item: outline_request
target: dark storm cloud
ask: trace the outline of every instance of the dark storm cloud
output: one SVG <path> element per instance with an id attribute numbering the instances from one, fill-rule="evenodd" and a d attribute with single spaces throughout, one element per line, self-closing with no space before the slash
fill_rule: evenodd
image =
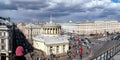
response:
<path id="1" fill-rule="evenodd" d="M 85 12 L 85 9 L 82 9 L 82 7 L 78 5 L 72 6 L 65 6 L 65 3 L 58 3 L 56 6 L 56 7 L 49 9 L 46 11 L 59 12 L 67 12 L 71 13 L 76 12 Z"/>
<path id="2" fill-rule="evenodd" d="M 73 20 L 76 21 L 85 20 L 89 19 L 92 20 L 96 20 L 102 18 L 107 18 L 109 16 L 113 17 L 115 19 L 120 19 L 118 18 L 120 15 L 118 14 L 120 10 L 118 7 L 119 5 L 120 7 L 120 5 L 118 2 L 117 4 L 112 2 L 113 1 L 107 0 L 99 0 L 101 1 L 97 0 L 70 0 L 72 1 L 68 0 L 5 0 L 9 2 L 9 4 L 4 3 L 4 0 L 1 4 L 0 2 L 0 13 L 3 13 L 1 14 L 0 15 L 0 16 L 11 17 L 12 20 L 13 18 L 13 21 L 18 21 L 16 20 L 23 21 L 31 21 L 35 20 L 40 21 L 49 21 L 50 14 L 51 15 L 52 15 L 55 21 Z"/>
<path id="3" fill-rule="evenodd" d="M 8 4 L 0 3 L 0 10 L 17 10 L 17 6 L 16 6 L 12 4 Z"/>
<path id="4" fill-rule="evenodd" d="M 120 20 L 120 19 L 118 19 L 119 13 L 118 14 L 119 10 L 111 9 L 107 9 L 103 11 L 99 16 L 99 18 L 101 18 L 112 19 Z"/>
<path id="5" fill-rule="evenodd" d="M 19 7 L 23 8 L 27 10 L 27 9 L 38 10 L 45 7 L 49 6 L 49 3 L 48 5 L 46 1 L 40 2 L 42 1 L 38 1 L 32 2 L 33 1 L 28 2 L 20 1 L 16 1 L 12 3 L 16 4 L 14 5 L 18 5 L 16 6 Z"/>

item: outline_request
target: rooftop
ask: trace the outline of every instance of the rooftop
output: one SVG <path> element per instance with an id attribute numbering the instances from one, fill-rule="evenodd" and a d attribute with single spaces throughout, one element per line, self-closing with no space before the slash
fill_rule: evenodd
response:
<path id="1" fill-rule="evenodd" d="M 40 41 L 45 43 L 46 44 L 52 44 L 65 43 L 69 43 L 68 38 L 70 37 L 66 35 L 62 35 L 50 37 L 46 36 L 38 35 L 32 38 L 35 40 Z"/>
<path id="2" fill-rule="evenodd" d="M 40 27 L 42 26 L 33 24 L 29 24 L 24 27 L 29 29 L 32 28 L 34 29 L 37 28 L 42 28 Z"/>
<path id="3" fill-rule="evenodd" d="M 12 26 L 12 22 L 10 22 L 10 18 L 8 18 L 0 17 L 0 25 L 1 27 L 5 27 L 6 26 L 8 28 Z"/>

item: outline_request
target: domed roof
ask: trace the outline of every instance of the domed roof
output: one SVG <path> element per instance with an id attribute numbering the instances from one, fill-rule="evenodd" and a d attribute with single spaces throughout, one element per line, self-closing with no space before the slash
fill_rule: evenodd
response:
<path id="1" fill-rule="evenodd" d="M 41 42 L 44 42 L 46 44 L 53 44 L 64 43 L 68 43 L 69 41 L 68 40 L 69 36 L 65 35 L 60 36 L 62 35 L 51 37 L 44 36 L 40 35 L 36 35 L 38 36 L 33 37 L 33 41 L 34 40 Z"/>

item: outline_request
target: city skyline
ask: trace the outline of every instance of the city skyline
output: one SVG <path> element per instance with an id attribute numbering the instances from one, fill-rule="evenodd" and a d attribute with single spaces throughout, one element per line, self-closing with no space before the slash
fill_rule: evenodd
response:
<path id="1" fill-rule="evenodd" d="M 58 22 L 69 22 L 67 21 L 72 20 L 74 22 L 82 21 L 87 20 L 93 20 L 91 21 L 102 19 L 109 19 L 107 20 L 111 19 L 118 20 L 120 21 L 119 17 L 120 15 L 119 13 L 120 9 L 120 8 L 118 8 L 120 5 L 120 1 L 118 0 L 70 0 L 72 1 L 68 0 L 49 0 L 51 1 L 47 0 L 26 0 L 28 1 L 20 0 L 0 0 L 0 14 L 1 12 L 0 16 L 5 17 L 10 17 L 13 22 L 33 22 L 37 21 L 42 22 L 46 22 L 50 20 L 50 15 L 54 16 L 53 17 L 53 21 Z"/>

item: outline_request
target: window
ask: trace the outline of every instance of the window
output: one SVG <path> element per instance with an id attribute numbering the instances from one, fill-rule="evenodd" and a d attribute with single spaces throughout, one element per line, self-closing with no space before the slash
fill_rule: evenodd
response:
<path id="1" fill-rule="evenodd" d="M 5 33 L 4 31 L 4 35 L 5 37 Z"/>
<path id="2" fill-rule="evenodd" d="M 56 53 L 59 53 L 59 46 L 56 46 Z"/>
<path id="3" fill-rule="evenodd" d="M 52 46 L 50 46 L 50 48 L 51 50 Z"/>
<path id="4" fill-rule="evenodd" d="M 0 54 L 1 56 L 0 60 L 6 60 L 6 54 L 2 53 Z"/>
<path id="5" fill-rule="evenodd" d="M 5 39 L 1 39 L 1 50 L 4 50 L 5 48 L 5 42 L 6 40 Z"/>
<path id="6" fill-rule="evenodd" d="M 50 46 L 50 54 L 54 53 L 52 51 L 52 46 Z"/>
<path id="7" fill-rule="evenodd" d="M 63 52 L 65 52 L 65 45 L 63 45 Z"/>
<path id="8" fill-rule="evenodd" d="M 2 32 L 0 32 L 0 36 L 2 36 Z"/>
<path id="9" fill-rule="evenodd" d="M 5 40 L 3 39 L 1 39 L 1 44 L 5 43 Z"/>
<path id="10" fill-rule="evenodd" d="M 3 44 L 1 47 L 1 50 L 5 50 L 5 46 Z"/>

